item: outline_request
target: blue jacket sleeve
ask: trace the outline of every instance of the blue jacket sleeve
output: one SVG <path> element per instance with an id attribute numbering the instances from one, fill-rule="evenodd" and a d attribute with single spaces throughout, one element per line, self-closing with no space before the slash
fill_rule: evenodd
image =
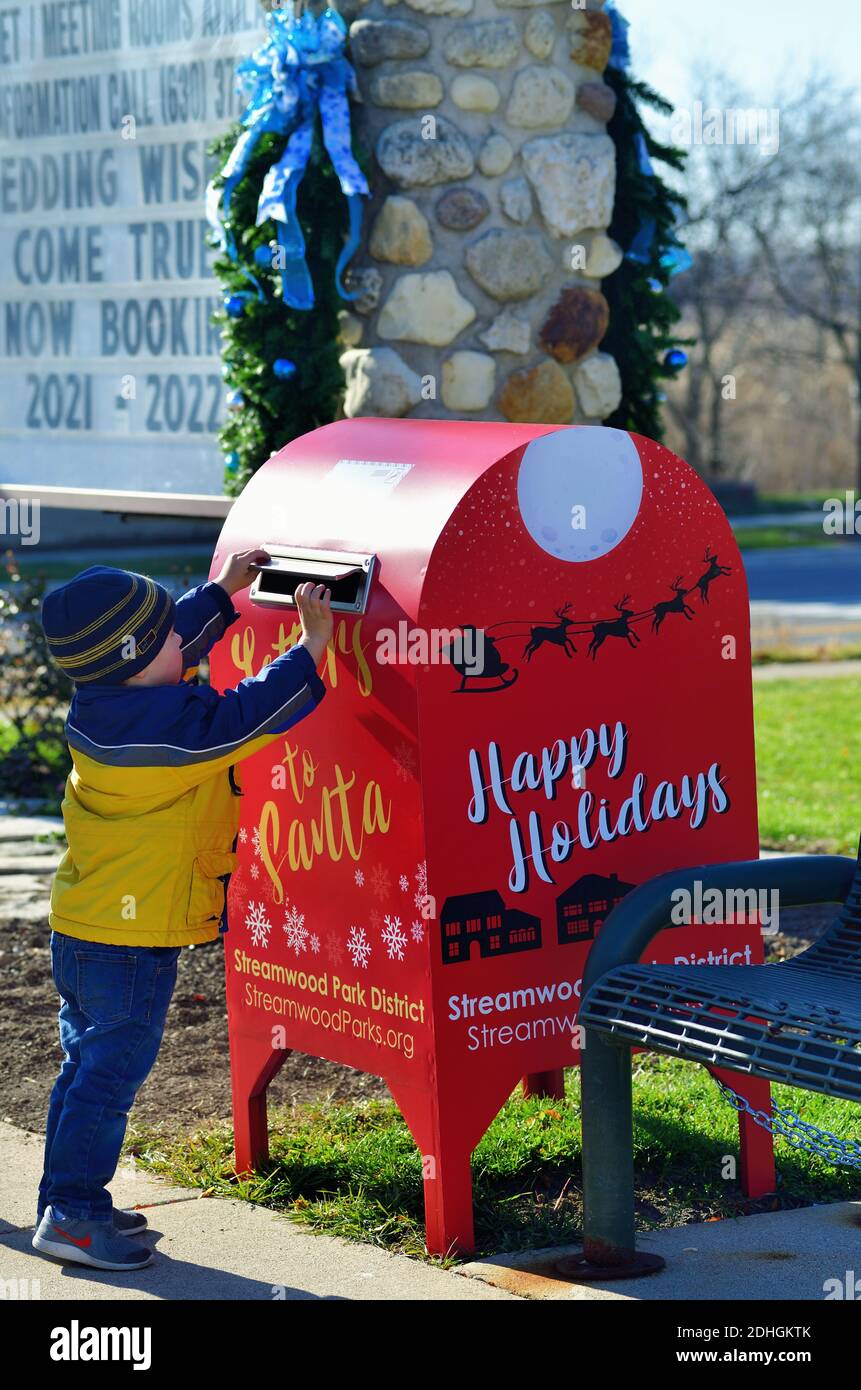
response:
<path id="1" fill-rule="evenodd" d="M 325 695 L 325 687 L 317 672 L 313 658 L 304 646 L 297 645 L 266 666 L 258 675 L 244 679 L 235 687 L 220 695 L 207 686 L 192 687 L 183 716 L 183 758 L 173 760 L 184 783 L 193 785 L 248 757 L 311 713 Z"/>
<path id="2" fill-rule="evenodd" d="M 182 640 L 183 671 L 193 670 L 225 632 L 226 628 L 239 618 L 230 598 L 221 586 L 213 582 L 207 582 L 182 595 L 176 602 L 174 625 Z"/>

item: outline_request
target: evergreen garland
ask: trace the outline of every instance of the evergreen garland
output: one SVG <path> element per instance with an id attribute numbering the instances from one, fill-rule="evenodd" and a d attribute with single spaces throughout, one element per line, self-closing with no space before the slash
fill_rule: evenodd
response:
<path id="1" fill-rule="evenodd" d="M 314 284 L 315 306 L 309 311 L 299 311 L 283 305 L 279 270 L 257 264 L 253 253 L 276 238 L 272 222 L 256 227 L 257 203 L 267 170 L 282 156 L 288 136 L 262 135 L 231 201 L 231 218 L 238 255 L 236 263 L 225 253 L 217 257 L 213 266 L 224 298 L 251 293 L 240 316 L 234 318 L 223 308 L 213 316 L 222 333 L 222 372 L 227 392 L 238 392 L 243 404 L 229 410 L 217 437 L 226 457 L 225 493 L 237 496 L 254 472 L 288 441 L 336 419 L 345 384 L 338 358 L 344 350 L 338 341 L 338 311 L 346 306 L 335 286 L 335 270 L 348 224 L 347 206 L 323 143 L 317 123 L 311 154 L 298 194 L 297 213 L 306 243 L 306 260 Z M 238 123 L 208 149 L 221 169 L 243 129 Z M 280 358 L 295 363 L 296 374 L 282 380 L 272 370 Z M 262 302 L 241 269 L 251 272 L 266 295 Z M 367 171 L 367 157 L 353 150 L 363 170 Z"/>
<path id="2" fill-rule="evenodd" d="M 632 431 L 661 442 L 664 435 L 661 415 L 662 381 L 675 378 L 682 368 L 665 365 L 666 354 L 695 340 L 679 338 L 673 331 L 682 314 L 667 292 L 672 274 L 661 259 L 679 243 L 674 233 L 679 209 L 686 206 L 684 197 L 670 190 L 660 177 L 646 175 L 639 166 L 637 135 L 643 136 L 649 156 L 682 173 L 686 158 L 685 151 L 657 142 L 646 128 L 639 111 L 639 102 L 667 116 L 674 108 L 645 83 L 635 82 L 624 69 L 609 67 L 604 79 L 617 95 L 617 108 L 607 128 L 617 151 L 617 182 L 614 218 L 608 233 L 626 252 L 642 224 L 653 219 L 657 225 L 648 265 L 627 258 L 602 287 L 610 308 L 610 326 L 601 349 L 613 355 L 621 372 L 623 396 L 618 410 L 605 422 L 607 426 Z"/>

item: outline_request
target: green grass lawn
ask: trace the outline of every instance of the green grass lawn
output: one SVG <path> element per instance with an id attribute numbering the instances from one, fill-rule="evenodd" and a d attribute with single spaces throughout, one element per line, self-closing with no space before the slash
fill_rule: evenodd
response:
<path id="1" fill-rule="evenodd" d="M 227 1127 L 200 1131 L 190 1139 L 176 1139 L 142 1129 L 131 1130 L 128 1146 L 141 1166 L 211 1195 L 233 1196 L 287 1213 L 317 1231 L 363 1241 L 415 1256 L 424 1255 L 421 1159 L 394 1103 L 374 1101 L 299 1107 L 270 1115 L 271 1158 L 258 1175 L 238 1180 L 232 1170 L 232 1134 Z M 767 1203 L 749 1204 L 742 1195 L 737 1177 L 724 1177 L 726 1156 L 738 1156 L 738 1120 L 703 1067 L 642 1053 L 635 1060 L 635 1155 L 639 1229 L 653 1229 L 736 1216 L 748 1211 L 852 1199 L 861 1195 L 861 1173 L 832 1167 L 777 1140 L 779 1196 Z M 576 1242 L 583 1233 L 579 1072 L 568 1070 L 566 1102 L 513 1095 L 477 1147 L 472 1160 L 477 1246 L 481 1254 Z M 858 1106 L 775 1087 L 778 1103 L 795 1105 L 803 1117 L 849 1140 L 858 1133 Z"/>
<path id="2" fill-rule="evenodd" d="M 731 508 L 734 516 L 751 516 L 805 511 L 820 512 L 826 500 L 835 497 L 843 497 L 846 489 L 844 485 L 835 484 L 830 488 L 797 493 L 772 493 L 764 492 L 757 495 L 753 506 L 740 501 Z"/>
<path id="3" fill-rule="evenodd" d="M 856 854 L 861 826 L 861 679 L 855 677 L 806 680 L 802 678 L 756 684 L 755 691 L 760 839 L 764 847 L 800 852 L 810 850 Z"/>
<path id="4" fill-rule="evenodd" d="M 843 539 L 825 534 L 820 526 L 810 525 L 801 526 L 786 525 L 782 526 L 746 527 L 736 529 L 734 533 L 738 546 L 743 552 L 747 551 L 804 546 L 819 546 L 852 543 Z"/>
<path id="5" fill-rule="evenodd" d="M 813 666 L 820 662 L 853 662 L 861 660 L 861 646 L 846 645 L 842 644 L 831 646 L 824 644 L 815 648 L 776 647 L 759 649 L 753 653 L 752 663 L 754 667 L 767 666 L 777 664 L 804 665 Z"/>

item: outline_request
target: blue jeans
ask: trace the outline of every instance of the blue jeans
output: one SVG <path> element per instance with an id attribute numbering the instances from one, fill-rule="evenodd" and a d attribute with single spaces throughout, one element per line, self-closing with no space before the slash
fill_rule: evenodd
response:
<path id="1" fill-rule="evenodd" d="M 44 1170 L 39 1190 L 38 1217 L 49 1203 L 58 1217 L 102 1221 L 112 1219 L 113 1204 L 106 1185 L 114 1176 L 124 1139 L 129 1109 L 158 1055 L 177 974 L 177 963 L 181 948 L 114 945 L 81 940 L 53 931 L 51 937 L 53 979 L 62 1001 L 59 1016 L 60 1040 L 65 1056 L 51 1094 L 46 1129 Z"/>

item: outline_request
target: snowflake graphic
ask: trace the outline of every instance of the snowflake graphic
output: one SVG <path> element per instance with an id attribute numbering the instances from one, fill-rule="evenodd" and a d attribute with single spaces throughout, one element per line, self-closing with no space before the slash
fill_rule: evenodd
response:
<path id="1" fill-rule="evenodd" d="M 339 966 L 343 960 L 344 952 L 343 942 L 332 932 L 327 938 L 326 945 L 326 952 L 329 960 L 333 966 Z"/>
<path id="2" fill-rule="evenodd" d="M 250 901 L 248 905 L 248 912 L 245 919 L 245 924 L 250 932 L 253 945 L 268 948 L 271 925 L 266 915 L 266 910 L 262 902 L 258 903 Z"/>
<path id="3" fill-rule="evenodd" d="M 364 872 L 360 868 L 356 868 L 354 877 L 356 885 L 360 887 L 364 886 L 365 880 Z"/>
<path id="4" fill-rule="evenodd" d="M 390 891 L 390 875 L 388 869 L 382 865 L 375 865 L 371 871 L 371 885 L 373 893 L 378 899 L 382 900 L 386 898 Z"/>
<path id="5" fill-rule="evenodd" d="M 346 945 L 353 965 L 357 967 L 367 968 L 367 962 L 372 950 L 371 946 L 367 939 L 364 929 L 355 926 L 351 926 Z"/>
<path id="6" fill-rule="evenodd" d="M 414 904 L 418 910 L 422 910 L 425 900 L 425 895 L 418 891 L 414 896 Z"/>
<path id="7" fill-rule="evenodd" d="M 423 925 L 420 921 L 416 920 L 412 922 L 411 928 L 411 932 L 413 939 L 416 943 L 420 943 L 424 938 L 424 929 Z"/>
<path id="8" fill-rule="evenodd" d="M 290 907 L 285 902 L 286 914 L 283 929 L 287 935 L 287 947 L 296 951 L 297 955 L 305 951 L 309 935 L 308 929 L 304 927 L 305 914 L 300 912 L 296 906 Z"/>
<path id="9" fill-rule="evenodd" d="M 253 880 L 257 880 L 259 877 L 259 873 L 260 873 L 258 865 L 253 861 L 250 866 L 250 874 Z"/>
<path id="10" fill-rule="evenodd" d="M 406 875 L 402 874 L 399 879 L 399 886 L 402 892 L 409 892 L 409 881 Z"/>
<path id="11" fill-rule="evenodd" d="M 399 779 L 407 782 L 416 775 L 417 768 L 415 754 L 413 748 L 403 741 L 396 749 L 393 755 L 396 773 Z"/>
<path id="12" fill-rule="evenodd" d="M 400 918 L 391 916 L 387 914 L 385 918 L 385 929 L 382 933 L 382 939 L 386 946 L 388 956 L 390 960 L 396 959 L 400 961 L 404 960 L 404 947 L 407 942 L 407 937 L 401 930 L 401 923 Z"/>
<path id="13" fill-rule="evenodd" d="M 381 912 L 375 909 L 370 912 L 369 916 L 370 926 L 374 932 L 382 930 L 383 920 Z"/>
<path id="14" fill-rule="evenodd" d="M 252 841 L 255 855 L 262 858 L 259 828 L 255 826 L 252 833 Z"/>
<path id="15" fill-rule="evenodd" d="M 321 948 L 321 944 L 319 936 L 316 933 L 311 935 L 310 940 L 310 948 L 313 954 L 319 954 Z"/>
<path id="16" fill-rule="evenodd" d="M 426 860 L 418 863 L 414 877 L 416 878 L 418 893 L 424 897 L 427 893 L 427 867 Z"/>
<path id="17" fill-rule="evenodd" d="M 240 843 L 247 843 L 247 831 L 245 827 L 240 827 L 238 834 Z"/>

